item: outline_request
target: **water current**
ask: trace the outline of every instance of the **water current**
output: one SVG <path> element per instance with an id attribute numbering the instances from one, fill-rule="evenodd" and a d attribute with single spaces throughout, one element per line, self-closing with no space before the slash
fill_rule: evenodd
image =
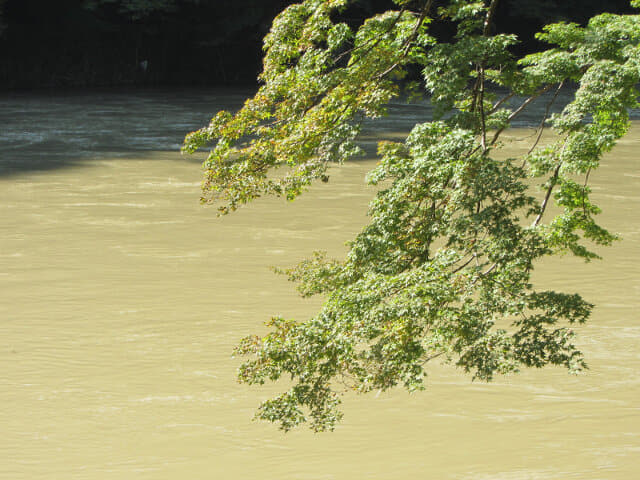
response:
<path id="1" fill-rule="evenodd" d="M 231 350 L 241 336 L 264 331 L 263 322 L 276 313 L 300 319 L 313 315 L 321 300 L 301 300 L 286 280 L 272 274 L 268 266 L 290 266 L 319 248 L 341 257 L 346 251 L 344 244 L 366 223 L 366 205 L 375 192 L 364 184 L 364 175 L 375 160 L 363 159 L 332 170 L 330 183 L 318 185 L 294 203 L 267 198 L 220 220 L 212 209 L 199 206 L 200 158 L 183 157 L 177 152 L 184 133 L 201 126 L 220 108 L 236 108 L 249 92 L 225 90 L 200 91 L 97 92 L 65 95 L 17 94 L 0 97 L 0 478 L 10 480 L 75 479 L 254 479 L 258 480 L 453 479 L 460 480 L 637 479 L 640 462 L 640 128 L 637 122 L 592 177 L 594 195 L 603 208 L 602 222 L 623 239 L 602 252 L 604 259 L 587 265 L 567 257 L 539 265 L 535 280 L 561 290 L 579 292 L 598 306 L 589 324 L 579 329 L 579 342 L 592 368 L 576 378 L 559 369 L 530 370 L 486 384 L 474 382 L 449 365 L 430 367 L 427 391 L 412 395 L 402 391 L 344 398 L 345 420 L 334 433 L 317 435 L 303 430 L 284 434 L 271 425 L 250 421 L 256 405 L 275 391 L 274 387 L 250 388 L 234 382 L 238 359 L 231 358 Z M 407 132 L 412 124 L 430 116 L 427 105 L 397 105 L 387 119 L 367 125 L 364 142 Z M 543 103 L 511 133 L 512 149 L 519 149 Z"/>

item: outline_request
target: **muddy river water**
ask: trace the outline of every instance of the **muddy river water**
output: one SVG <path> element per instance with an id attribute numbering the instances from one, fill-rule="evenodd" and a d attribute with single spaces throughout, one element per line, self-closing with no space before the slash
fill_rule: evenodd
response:
<path id="1" fill-rule="evenodd" d="M 251 388 L 235 383 L 238 360 L 231 357 L 232 348 L 242 336 L 263 331 L 263 322 L 276 313 L 301 319 L 314 313 L 320 301 L 299 299 L 290 283 L 268 270 L 271 265 L 290 266 L 319 248 L 343 256 L 347 242 L 366 222 L 366 205 L 375 193 L 363 181 L 374 160 L 357 161 L 332 170 L 330 183 L 318 185 L 294 203 L 267 198 L 222 219 L 199 204 L 200 160 L 183 157 L 176 151 L 185 132 L 201 126 L 218 108 L 238 106 L 247 91 L 214 91 L 95 93 L 74 95 L 16 94 L 0 98 L 0 478 L 10 480 L 75 479 L 254 479 L 259 480 L 454 479 L 458 480 L 637 479 L 640 474 L 640 126 L 637 122 L 592 177 L 594 196 L 603 208 L 602 222 L 623 239 L 602 252 L 604 260 L 586 264 L 566 257 L 539 265 L 535 280 L 565 291 L 578 291 L 597 306 L 590 322 L 579 330 L 579 342 L 591 368 L 586 374 L 574 378 L 561 369 L 530 370 L 486 384 L 474 382 L 450 366 L 432 366 L 426 391 L 412 395 L 400 390 L 388 394 L 344 397 L 345 421 L 331 434 L 315 434 L 302 430 L 284 434 L 271 425 L 250 421 L 255 407 L 275 388 Z M 403 131 L 429 111 L 425 106 L 395 106 L 389 119 L 368 127 L 369 138 Z M 512 138 L 529 135 L 526 117 Z"/>

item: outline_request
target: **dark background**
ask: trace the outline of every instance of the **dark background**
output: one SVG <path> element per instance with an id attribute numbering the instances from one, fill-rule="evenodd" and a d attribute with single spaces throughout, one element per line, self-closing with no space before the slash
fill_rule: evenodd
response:
<path id="1" fill-rule="evenodd" d="M 125 86 L 177 86 L 254 85 L 261 66 L 261 39 L 268 31 L 273 17 L 293 0 L 0 0 L 0 90 Z M 517 33 L 522 40 L 519 53 L 534 51 L 538 46 L 532 36 L 544 24 L 560 20 L 582 23 L 595 14 L 607 11 L 614 13 L 631 13 L 627 0 L 501 0 L 496 20 L 496 31 Z M 351 8 L 343 14 L 344 20 L 355 25 L 374 13 L 395 7 L 390 0 L 357 0 Z M 445 26 L 438 33 L 444 40 L 450 33 Z"/>

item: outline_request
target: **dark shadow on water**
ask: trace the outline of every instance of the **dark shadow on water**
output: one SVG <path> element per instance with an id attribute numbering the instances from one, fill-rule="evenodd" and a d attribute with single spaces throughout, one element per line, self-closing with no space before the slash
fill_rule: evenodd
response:
<path id="1" fill-rule="evenodd" d="M 247 89 L 216 88 L 212 89 L 92 91 L 53 94 L 27 93 L 0 95 L 0 178 L 36 172 L 48 172 L 66 168 L 77 168 L 90 165 L 92 161 L 110 159 L 138 159 L 151 158 L 155 152 L 175 153 L 175 161 L 201 164 L 205 155 L 201 153 L 192 156 L 179 154 L 179 149 L 185 134 L 207 125 L 211 117 L 220 110 L 235 111 L 252 92 Z M 359 142 L 365 153 L 364 158 L 376 157 L 377 143 L 382 139 L 402 141 L 415 124 L 432 120 L 433 110 L 427 99 L 416 103 L 394 102 L 389 107 L 389 116 L 365 122 Z M 542 97 L 531 104 L 531 109 L 519 117 L 513 127 L 531 127 L 537 125 L 548 101 L 547 97 Z M 552 110 L 557 113 L 575 94 L 571 89 L 566 89 L 559 96 Z M 631 118 L 638 119 L 640 112 L 634 111 Z M 513 99 L 514 105 L 518 104 L 519 99 Z"/>
<path id="2" fill-rule="evenodd" d="M 38 152 L 22 152 L 13 155 L 4 151 L 0 157 L 0 179 L 34 173 L 43 173 L 65 169 L 73 169 L 90 167 L 97 162 L 106 160 L 110 161 L 151 160 L 156 160 L 159 154 L 163 156 L 165 161 L 180 162 L 185 162 L 193 164 L 195 168 L 199 168 L 203 161 L 202 155 L 183 155 L 178 151 L 139 150 L 124 152 L 92 152 L 67 154 L 51 153 L 46 151 Z"/>
<path id="3" fill-rule="evenodd" d="M 110 159 L 138 159 L 151 158 L 156 151 L 175 155 L 175 161 L 202 162 L 202 156 L 181 156 L 179 149 L 185 134 L 206 125 L 217 110 L 236 110 L 251 92 L 247 90 L 225 88 L 172 90 L 160 89 L 138 90 L 100 90 L 75 93 L 14 93 L 0 96 L 0 178 L 36 172 L 49 172 L 66 168 L 75 168 L 90 165 L 92 161 Z"/>

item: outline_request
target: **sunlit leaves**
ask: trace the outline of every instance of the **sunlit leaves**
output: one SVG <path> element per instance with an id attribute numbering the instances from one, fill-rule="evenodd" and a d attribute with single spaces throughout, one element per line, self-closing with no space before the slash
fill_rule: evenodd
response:
<path id="1" fill-rule="evenodd" d="M 436 11 L 433 2 L 394 1 L 402 8 L 375 16 L 353 28 L 336 20 L 348 0 L 308 0 L 289 6 L 276 19 L 266 39 L 261 89 L 236 113 L 219 112 L 206 127 L 187 136 L 183 150 L 190 152 L 210 145 L 202 200 L 216 202 L 224 214 L 260 196 L 271 194 L 293 199 L 317 179 L 327 180 L 327 165 L 342 162 L 360 153 L 356 141 L 361 120 L 383 115 L 409 65 L 422 72 L 422 84 L 436 108 L 436 120 L 417 124 L 403 142 L 381 142 L 378 147 L 379 162 L 366 178 L 379 189 L 369 208 L 369 222 L 351 242 L 345 260 L 333 260 L 320 253 L 282 272 L 295 282 L 302 296 L 323 295 L 325 302 L 316 316 L 301 322 L 276 316 L 268 324 L 268 335 L 243 338 L 235 352 L 246 357 L 237 377 L 246 384 L 286 381 L 285 392 L 261 404 L 256 417 L 278 423 L 285 431 L 306 422 L 314 431 L 332 429 L 343 416 L 338 408 L 344 391 L 367 392 L 403 386 L 412 392 L 423 388 L 429 362 L 437 358 L 452 363 L 482 381 L 526 367 L 560 365 L 575 373 L 587 367 L 569 326 L 587 321 L 593 306 L 577 295 L 535 289 L 530 277 L 539 259 L 549 255 L 570 253 L 588 261 L 598 257 L 592 245 L 608 245 L 617 238 L 594 220 L 601 211 L 590 197 L 589 178 L 629 126 L 628 109 L 637 105 L 636 85 L 640 80 L 640 17 L 601 14 L 584 27 L 568 22 L 547 26 L 538 38 L 556 46 L 518 60 L 510 53 L 517 40 L 513 35 L 491 34 L 491 19 L 497 2 L 451 0 Z M 553 126 L 557 136 L 543 143 L 536 134 L 529 150 L 521 159 L 499 155 L 501 133 L 535 99 L 572 81 L 576 84 L 574 99 L 557 114 L 547 115 L 557 96 L 552 95 L 539 126 Z M 456 25 L 457 33 L 450 43 L 437 43 L 430 34 L 430 25 L 439 19 Z M 497 85 L 507 91 L 501 99 L 489 89 Z M 560 212 L 553 216 L 549 211 L 553 201 Z"/>

